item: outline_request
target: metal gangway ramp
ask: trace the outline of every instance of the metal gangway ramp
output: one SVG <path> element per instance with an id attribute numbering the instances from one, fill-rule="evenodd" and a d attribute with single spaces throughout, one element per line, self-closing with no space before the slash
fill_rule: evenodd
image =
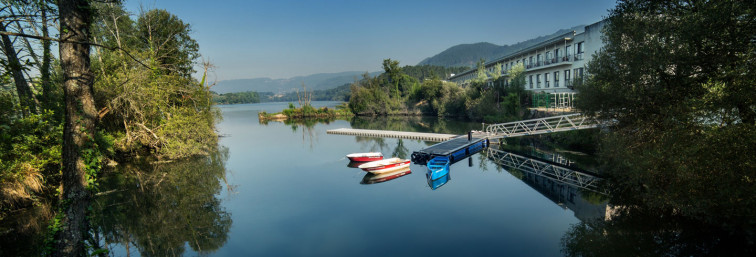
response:
<path id="1" fill-rule="evenodd" d="M 599 123 L 594 119 L 581 114 L 570 114 L 566 115 L 554 116 L 542 118 L 489 125 L 484 129 L 489 139 L 497 139 L 520 136 L 541 134 L 564 131 L 593 128 L 598 127 Z"/>

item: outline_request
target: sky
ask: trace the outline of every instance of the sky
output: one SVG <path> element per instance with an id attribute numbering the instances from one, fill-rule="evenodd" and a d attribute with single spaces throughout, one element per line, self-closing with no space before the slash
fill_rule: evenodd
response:
<path id="1" fill-rule="evenodd" d="M 588 25 L 605 18 L 616 3 L 609 0 L 540 0 L 518 1 L 496 0 L 406 0 L 402 1 L 386 0 L 375 1 L 359 0 L 302 0 L 298 1 L 280 0 L 259 1 L 255 0 L 221 0 L 213 1 L 181 0 L 125 0 L 126 10 L 136 15 L 143 9 L 165 9 L 192 26 L 192 36 L 199 44 L 202 57 L 217 66 L 214 73 L 216 81 L 265 77 L 276 79 L 320 73 L 333 73 L 347 71 L 381 71 L 383 60 L 389 58 L 400 61 L 400 65 L 414 65 L 455 45 L 482 42 L 487 42 L 499 45 L 512 44 L 582 24 Z"/>

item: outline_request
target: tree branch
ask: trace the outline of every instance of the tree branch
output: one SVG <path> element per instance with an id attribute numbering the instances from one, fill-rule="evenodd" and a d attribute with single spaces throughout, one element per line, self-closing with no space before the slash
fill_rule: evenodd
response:
<path id="1" fill-rule="evenodd" d="M 66 40 L 55 38 L 41 36 L 33 35 L 11 32 L 1 31 L 0 35 L 16 36 L 41 40 L 46 40 L 53 41 L 61 43 L 68 43 L 81 44 L 100 47 L 113 51 L 117 50 L 121 51 L 138 63 L 146 68 L 151 70 L 155 70 L 142 62 L 128 52 L 124 49 L 120 47 L 111 47 L 100 44 L 89 42 L 83 42 Z"/>

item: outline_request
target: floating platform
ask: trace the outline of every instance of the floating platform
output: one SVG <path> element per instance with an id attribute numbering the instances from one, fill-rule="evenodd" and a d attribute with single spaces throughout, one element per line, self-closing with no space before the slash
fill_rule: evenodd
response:
<path id="1" fill-rule="evenodd" d="M 389 138 L 396 138 L 429 141 L 437 142 L 441 142 L 449 140 L 458 136 L 451 134 L 423 133 L 419 132 L 408 132 L 396 131 L 376 130 L 354 129 L 344 128 L 339 129 L 327 130 L 327 134 L 351 135 L 356 136 L 374 137 Z"/>
<path id="2" fill-rule="evenodd" d="M 478 152 L 489 145 L 489 142 L 484 133 L 473 133 L 470 135 L 457 136 L 452 139 L 433 145 L 429 147 L 412 153 L 411 157 L 412 163 L 424 165 L 430 160 L 436 157 L 440 156 L 449 158 L 450 163 L 454 163 Z"/>

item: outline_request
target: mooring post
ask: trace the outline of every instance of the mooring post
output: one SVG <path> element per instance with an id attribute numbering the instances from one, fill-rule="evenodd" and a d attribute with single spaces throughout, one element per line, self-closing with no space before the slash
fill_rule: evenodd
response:
<path id="1" fill-rule="evenodd" d="M 472 137 L 472 131 L 469 131 L 468 134 L 468 141 L 471 141 Z"/>

